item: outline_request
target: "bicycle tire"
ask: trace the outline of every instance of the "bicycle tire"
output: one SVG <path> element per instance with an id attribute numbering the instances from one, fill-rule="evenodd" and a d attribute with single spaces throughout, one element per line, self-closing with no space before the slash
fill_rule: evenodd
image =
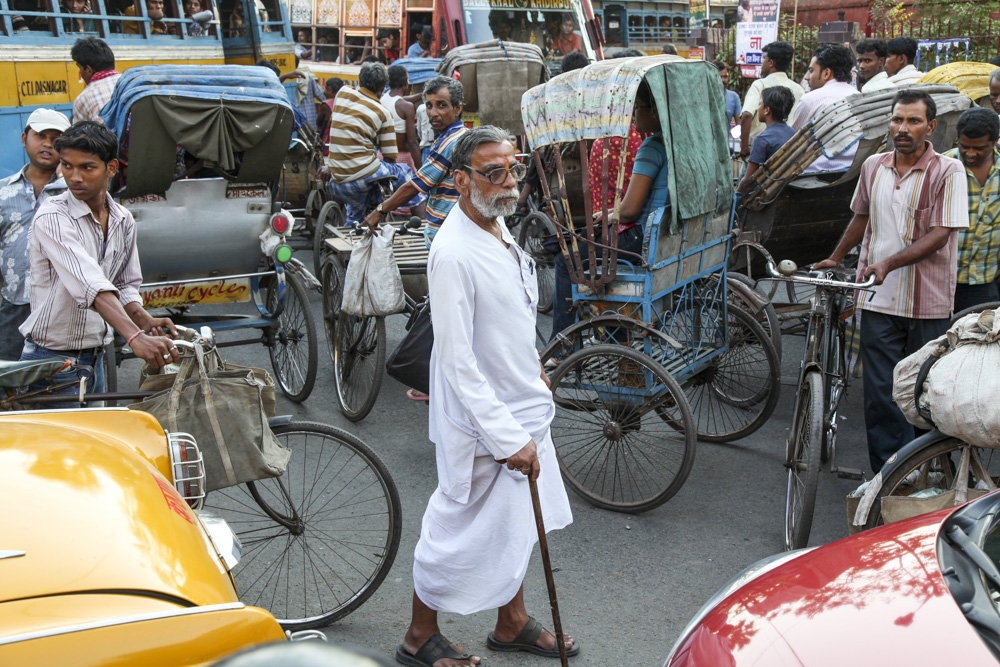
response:
<path id="1" fill-rule="evenodd" d="M 332 200 L 325 202 L 320 211 L 313 235 L 314 275 L 320 276 L 323 261 L 325 240 L 333 236 L 327 229 L 327 226 L 342 227 L 346 224 L 346 215 L 342 206 L 339 202 Z"/>
<path id="2" fill-rule="evenodd" d="M 556 368 L 550 380 L 556 411 L 550 430 L 564 481 L 578 494 L 594 506 L 623 513 L 641 513 L 662 505 L 679 491 L 690 473 L 695 457 L 696 433 L 694 421 L 680 385 L 660 364 L 647 355 L 622 345 L 594 345 L 575 352 Z M 639 405 L 636 394 L 640 389 L 657 392 Z M 663 418 L 661 411 L 670 411 L 670 419 Z"/>
<path id="3" fill-rule="evenodd" d="M 994 310 L 1000 307 L 1000 302 L 987 302 L 964 309 L 953 316 L 949 324 L 949 327 L 955 324 L 960 319 L 963 317 L 976 312 L 981 312 L 985 310 Z"/>
<path id="4" fill-rule="evenodd" d="M 820 451 L 820 460 L 823 465 L 835 458 L 837 429 L 837 420 L 839 404 L 846 391 L 848 384 L 841 334 L 842 330 L 841 325 L 835 322 L 830 322 L 826 333 L 827 339 L 825 348 L 826 352 L 824 383 L 825 410 L 824 415 L 824 431 Z"/>
<path id="5" fill-rule="evenodd" d="M 350 421 L 357 422 L 365 418 L 375 404 L 382 382 L 386 353 L 386 341 L 384 317 L 356 317 L 340 311 L 334 339 L 334 375 L 338 402 L 342 414 Z"/>
<path id="6" fill-rule="evenodd" d="M 812 369 L 805 374 L 800 389 L 786 450 L 786 464 L 788 476 L 786 492 L 784 542 L 787 550 L 803 548 L 807 545 L 813 519 L 820 467 L 819 447 L 823 434 L 824 395 L 822 374 Z"/>
<path id="7" fill-rule="evenodd" d="M 285 303 L 275 322 L 277 326 L 269 353 L 276 380 L 282 391 L 290 401 L 300 403 L 307 399 L 315 385 L 317 370 L 318 344 L 315 324 L 306 289 L 299 277 L 290 271 L 285 271 Z M 276 307 L 276 291 L 273 285 L 268 292 L 269 311 L 273 313 Z"/>
<path id="8" fill-rule="evenodd" d="M 744 274 L 728 270 L 727 276 L 746 285 L 762 296 L 768 299 L 768 303 L 755 317 L 769 336 L 774 346 L 779 363 L 782 357 L 782 338 L 780 320 L 770 298 L 759 286 L 759 281 L 755 281 Z M 730 303 L 734 303 L 733 298 L 737 299 L 735 304 L 747 312 L 753 315 L 753 307 L 743 299 L 739 292 L 728 289 L 727 293 L 730 298 Z"/>
<path id="9" fill-rule="evenodd" d="M 332 362 L 335 356 L 335 341 L 336 329 L 342 301 L 344 280 L 346 271 L 340 260 L 334 256 L 323 261 L 322 284 L 322 311 L 328 351 Z"/>
<path id="10" fill-rule="evenodd" d="M 976 460 L 980 463 L 992 481 L 1000 475 L 1000 450 L 981 448 L 970 445 L 956 438 L 933 431 L 908 444 L 891 458 L 882 469 L 882 486 L 868 514 L 865 530 L 884 524 L 881 509 L 883 500 L 889 496 L 909 496 L 914 492 L 929 488 L 937 488 L 946 491 L 954 489 L 957 478 L 955 474 L 956 454 L 960 457 L 964 449 L 970 449 L 970 466 L 967 477 L 969 490 L 973 488 L 981 476 L 976 470 Z M 935 480 L 935 474 L 941 474 L 940 480 Z"/>
<path id="11" fill-rule="evenodd" d="M 780 395 L 780 365 L 771 338 L 753 316 L 737 307 L 731 305 L 727 310 L 727 350 L 712 360 L 709 365 L 684 382 L 685 393 L 696 421 L 699 439 L 710 442 L 729 442 L 743 438 L 757 431 L 774 412 Z"/>
<path id="12" fill-rule="evenodd" d="M 555 233 L 554 227 L 543 212 L 533 212 L 524 218 L 519 227 L 517 244 L 535 261 L 535 273 L 538 293 L 537 312 L 542 313 L 549 313 L 552 309 L 554 301 L 555 271 L 555 257 L 545 251 L 541 244 L 542 232 Z"/>
<path id="13" fill-rule="evenodd" d="M 242 540 L 243 556 L 232 572 L 241 601 L 268 609 L 286 631 L 324 627 L 350 614 L 369 598 L 386 578 L 397 554 L 401 533 L 402 514 L 398 491 L 383 461 L 366 445 L 352 434 L 325 424 L 294 421 L 274 429 L 275 436 L 293 452 L 284 475 L 211 492 L 204 508 L 221 515 Z"/>

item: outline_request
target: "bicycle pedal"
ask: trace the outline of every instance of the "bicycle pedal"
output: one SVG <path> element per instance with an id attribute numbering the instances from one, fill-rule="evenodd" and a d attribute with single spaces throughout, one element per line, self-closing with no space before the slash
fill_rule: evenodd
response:
<path id="1" fill-rule="evenodd" d="M 859 469 L 847 468 L 840 467 L 836 471 L 838 478 L 860 481 L 863 479 L 863 471 Z"/>

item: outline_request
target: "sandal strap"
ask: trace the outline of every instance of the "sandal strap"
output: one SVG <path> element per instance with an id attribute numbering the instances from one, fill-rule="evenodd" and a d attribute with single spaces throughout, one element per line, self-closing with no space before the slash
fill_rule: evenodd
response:
<path id="1" fill-rule="evenodd" d="M 432 665 L 439 660 L 443 659 L 468 660 L 473 656 L 468 653 L 460 653 L 451 648 L 451 642 L 439 633 L 435 633 L 424 643 L 416 653 L 414 657 L 428 665 Z"/>
<path id="2" fill-rule="evenodd" d="M 535 619 L 531 617 L 511 643 L 535 646 L 544 629 L 543 626 Z"/>

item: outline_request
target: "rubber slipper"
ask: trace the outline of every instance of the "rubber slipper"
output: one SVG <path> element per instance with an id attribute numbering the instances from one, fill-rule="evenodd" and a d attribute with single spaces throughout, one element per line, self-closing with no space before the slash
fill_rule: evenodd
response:
<path id="1" fill-rule="evenodd" d="M 537 641 L 544 629 L 542 625 L 532 617 L 528 621 L 512 642 L 504 642 L 497 640 L 492 632 L 488 635 L 486 643 L 488 648 L 495 651 L 508 652 L 526 651 L 543 657 L 556 658 L 560 657 L 558 649 L 547 649 L 537 646 Z M 579 652 L 579 645 L 575 642 L 572 648 L 567 649 L 567 657 L 576 656 Z"/>
<path id="2" fill-rule="evenodd" d="M 432 667 L 434 663 L 442 659 L 469 660 L 474 656 L 468 653 L 460 653 L 451 648 L 451 642 L 439 633 L 435 633 L 423 644 L 416 654 L 411 654 L 406 651 L 403 645 L 398 646 L 395 658 L 398 663 L 411 667 Z"/>
<path id="3" fill-rule="evenodd" d="M 429 396 L 425 394 L 414 389 L 407 389 L 406 395 L 410 400 L 419 401 L 429 401 Z"/>

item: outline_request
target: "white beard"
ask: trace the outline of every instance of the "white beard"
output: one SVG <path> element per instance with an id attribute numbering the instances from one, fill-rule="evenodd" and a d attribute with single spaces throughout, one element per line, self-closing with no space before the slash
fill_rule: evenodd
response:
<path id="1" fill-rule="evenodd" d="M 478 213 L 489 220 L 494 220 L 499 217 L 506 217 L 512 215 L 516 210 L 519 193 L 516 187 L 498 194 L 491 200 L 482 194 L 474 185 L 471 189 L 471 203 Z"/>

